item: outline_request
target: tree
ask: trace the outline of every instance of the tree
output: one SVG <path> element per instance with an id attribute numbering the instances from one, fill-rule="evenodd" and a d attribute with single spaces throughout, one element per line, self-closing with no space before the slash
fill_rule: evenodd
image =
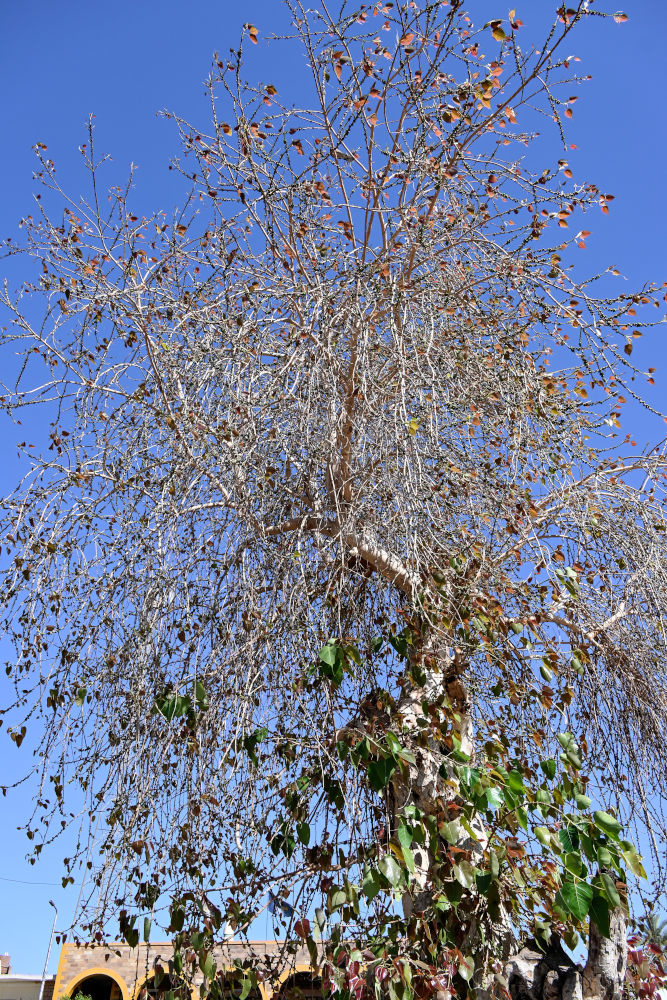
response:
<path id="1" fill-rule="evenodd" d="M 68 200 L 43 149 L 37 148 L 45 194 L 22 251 L 41 262 L 41 275 L 3 303 L 12 319 L 4 339 L 25 358 L 19 381 L 2 399 L 7 413 L 41 401 L 51 419 L 48 451 L 29 455 L 30 471 L 3 508 L 7 567 L 2 590 L 17 696 L 7 732 L 19 746 L 31 723 L 40 735 L 38 806 L 27 834 L 41 850 L 40 817 L 68 824 L 71 799 L 92 821 L 68 867 L 92 866 L 86 932 L 100 935 L 114 914 L 127 941 L 138 942 L 141 916 L 161 920 L 175 937 L 179 975 L 199 964 L 212 993 L 218 981 L 209 946 L 226 922 L 243 935 L 268 896 L 290 952 L 301 940 L 340 994 L 413 997 L 483 994 L 620 996 L 625 965 L 626 870 L 644 872 L 621 822 L 644 822 L 661 838 L 666 697 L 664 621 L 667 605 L 663 454 L 657 449 L 628 456 L 616 436 L 622 407 L 645 374 L 632 364 L 632 342 L 649 323 L 636 309 L 658 303 L 656 287 L 615 295 L 605 274 L 581 281 L 569 259 L 578 214 L 610 201 L 592 185 L 577 183 L 565 159 L 544 170 L 535 128 L 542 112 L 562 136 L 571 112 L 573 72 L 565 43 L 593 4 L 561 9 L 541 45 L 525 45 L 516 15 L 476 28 L 458 0 L 308 10 L 291 0 L 292 36 L 308 60 L 310 90 L 300 111 L 286 107 L 273 83 L 247 84 L 242 77 L 243 44 L 213 66 L 208 134 L 177 118 L 191 194 L 173 219 L 135 215 L 129 185 L 103 200 L 92 130 L 83 151 L 92 179 L 90 199 Z M 582 973 L 560 947 L 589 932 L 589 958 Z M 243 40 L 258 43 L 258 28 L 246 24 Z M 65 198 L 62 219 L 49 208 L 53 198 Z"/>

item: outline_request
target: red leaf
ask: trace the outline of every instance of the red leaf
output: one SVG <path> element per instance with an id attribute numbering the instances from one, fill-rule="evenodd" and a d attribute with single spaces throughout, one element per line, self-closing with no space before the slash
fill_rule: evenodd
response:
<path id="1" fill-rule="evenodd" d="M 296 934 L 303 939 L 309 938 L 310 930 L 310 924 L 308 919 L 304 918 L 299 920 L 295 923 L 294 928 Z"/>
<path id="2" fill-rule="evenodd" d="M 414 33 L 406 33 L 400 40 L 399 44 L 405 47 L 409 45 L 413 41 L 414 37 Z"/>
<path id="3" fill-rule="evenodd" d="M 618 12 L 613 15 L 615 23 L 625 23 L 628 19 L 628 15 L 622 12 Z"/>

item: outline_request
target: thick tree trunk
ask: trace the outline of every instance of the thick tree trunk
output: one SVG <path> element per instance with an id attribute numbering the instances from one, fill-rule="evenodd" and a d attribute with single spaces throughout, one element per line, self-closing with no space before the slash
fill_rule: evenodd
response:
<path id="1" fill-rule="evenodd" d="M 495 927 L 495 953 L 503 956 L 506 986 L 513 1000 L 621 1000 L 623 994 L 627 951 L 625 914 L 618 909 L 611 914 L 609 939 L 603 938 L 591 920 L 588 954 L 585 966 L 578 965 L 569 958 L 556 936 L 545 953 L 530 944 L 515 952 L 519 945 L 508 915 L 501 913 Z M 425 644 L 419 654 L 426 669 L 426 680 L 420 687 L 407 683 L 397 708 L 404 733 L 414 730 L 416 765 L 410 768 L 409 778 L 397 777 L 392 784 L 392 811 L 396 820 L 409 802 L 428 813 L 453 800 L 455 792 L 447 787 L 447 779 L 442 776 L 443 762 L 447 773 L 453 774 L 453 763 L 448 765 L 447 751 L 432 738 L 419 740 L 419 719 L 423 717 L 423 703 L 436 704 L 445 694 L 455 718 L 453 726 L 462 751 L 474 758 L 474 737 L 469 698 L 462 665 L 448 657 L 443 669 L 428 669 L 429 658 L 435 654 Z M 427 843 L 423 849 L 415 851 L 415 870 L 411 889 L 404 898 L 403 905 L 406 919 L 426 909 L 431 899 L 431 878 L 432 850 Z M 457 943 L 463 953 L 477 958 L 483 946 L 478 927 L 466 923 L 466 913 L 461 913 L 461 938 Z M 474 854 L 483 854 L 487 841 L 486 833 L 480 822 L 476 841 L 464 832 L 458 845 Z M 481 1000 L 490 992 L 481 982 L 477 991 Z"/>
<path id="2" fill-rule="evenodd" d="M 508 962 L 505 971 L 509 992 L 513 1000 L 597 1000 L 620 1000 L 623 995 L 627 954 L 625 914 L 618 909 L 611 914 L 609 939 L 602 938 L 596 926 L 591 922 L 587 963 L 583 966 L 574 963 L 564 951 L 557 938 L 552 939 L 546 954 L 528 945 Z"/>

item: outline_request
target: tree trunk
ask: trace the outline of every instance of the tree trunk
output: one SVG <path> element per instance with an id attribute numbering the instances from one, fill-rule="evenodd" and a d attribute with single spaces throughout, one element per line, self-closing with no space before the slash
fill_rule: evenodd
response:
<path id="1" fill-rule="evenodd" d="M 585 966 L 575 964 L 564 951 L 559 940 L 554 936 L 546 953 L 541 952 L 533 945 L 527 945 L 506 964 L 505 975 L 512 1000 L 592 1000 L 619 1000 L 623 995 L 627 954 L 625 914 L 617 908 L 610 916 L 610 939 L 602 938 L 596 926 L 591 922 L 589 937 L 588 957 Z"/>
<path id="2" fill-rule="evenodd" d="M 557 937 L 553 937 L 545 953 L 534 942 L 520 947 L 508 914 L 502 911 L 493 926 L 494 952 L 502 956 L 505 984 L 513 1000 L 618 1000 L 623 996 L 627 954 L 625 913 L 619 908 L 610 915 L 610 939 L 605 939 L 591 920 L 586 966 L 578 965 L 569 958 Z M 463 665 L 447 655 L 443 670 L 429 668 L 429 658 L 444 660 L 425 644 L 418 653 L 426 680 L 419 686 L 407 681 L 397 708 L 403 733 L 413 730 L 416 764 L 409 767 L 409 778 L 396 776 L 392 783 L 391 819 L 396 824 L 405 806 L 411 803 L 428 814 L 452 801 L 456 794 L 442 775 L 444 762 L 446 774 L 454 775 L 453 761 L 448 764 L 447 750 L 432 737 L 420 741 L 418 720 L 423 717 L 423 702 L 433 705 L 446 696 L 454 716 L 453 729 L 463 752 L 474 758 L 474 735 Z M 426 909 L 431 901 L 434 881 L 431 876 L 433 852 L 427 842 L 423 849 L 415 850 L 415 870 L 410 891 L 404 896 L 403 907 L 406 920 Z M 463 953 L 482 960 L 483 939 L 474 920 L 466 921 L 467 914 L 459 908 L 461 934 L 456 943 Z M 477 836 L 476 842 L 464 830 L 456 846 L 482 856 L 488 835 L 479 821 L 473 828 Z M 480 999 L 489 995 L 488 985 L 476 978 L 478 984 L 476 992 Z M 492 944 L 487 927 L 486 947 Z"/>

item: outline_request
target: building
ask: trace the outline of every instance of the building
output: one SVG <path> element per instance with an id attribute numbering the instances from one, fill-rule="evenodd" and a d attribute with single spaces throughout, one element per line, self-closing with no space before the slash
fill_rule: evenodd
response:
<path id="1" fill-rule="evenodd" d="M 57 971 L 53 985 L 53 1000 L 59 1000 L 63 997 L 73 998 L 79 993 L 94 1000 L 154 1000 L 170 991 L 174 1000 L 196 1000 L 202 976 L 191 985 L 168 972 L 173 951 L 171 943 L 151 943 L 132 948 L 124 943 L 95 946 L 66 943 L 62 946 Z M 235 961 L 259 956 L 261 965 L 267 970 L 267 981 L 249 994 L 248 1000 L 322 1000 L 321 981 L 313 974 L 308 955 L 305 949 L 298 953 L 289 968 L 280 968 L 280 944 L 275 942 L 253 942 L 248 945 L 232 941 L 217 947 L 214 956 L 220 977 L 231 1000 L 240 994 L 240 976 L 234 965 Z M 38 996 L 10 997 L 0 996 L 0 1000 L 38 1000 Z"/>
<path id="2" fill-rule="evenodd" d="M 42 989 L 42 975 L 18 975 L 11 972 L 10 958 L 9 954 L 1 954 L 0 959 L 0 1000 L 40 1000 L 40 992 L 43 1000 L 53 1000 L 53 994 L 55 982 L 55 976 L 45 976 Z"/>

